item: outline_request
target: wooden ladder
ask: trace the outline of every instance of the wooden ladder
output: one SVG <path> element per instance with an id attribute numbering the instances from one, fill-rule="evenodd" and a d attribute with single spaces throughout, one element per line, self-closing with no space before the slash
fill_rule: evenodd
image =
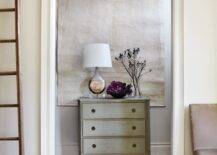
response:
<path id="1" fill-rule="evenodd" d="M 0 76 L 16 76 L 16 80 L 17 98 L 17 103 L 15 104 L 0 104 L 0 108 L 17 108 L 18 122 L 17 127 L 18 125 L 18 137 L 0 137 L 0 141 L 17 141 L 19 146 L 19 155 L 23 155 L 24 154 L 23 149 L 23 143 L 22 124 L 22 108 L 21 99 L 20 80 L 20 71 L 19 52 L 19 39 L 18 24 L 19 20 L 18 15 L 18 0 L 14 0 L 14 8 L 2 8 L 0 9 L 0 13 L 14 13 L 15 15 L 15 38 L 11 39 L 0 39 L 0 44 L 10 43 L 14 43 L 15 45 L 16 64 L 16 68 L 15 71 L 7 71 L 1 72 L 0 70 Z"/>

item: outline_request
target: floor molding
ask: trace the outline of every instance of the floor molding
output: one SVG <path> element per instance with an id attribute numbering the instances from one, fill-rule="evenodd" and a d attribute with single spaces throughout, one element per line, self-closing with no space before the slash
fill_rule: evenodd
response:
<path id="1" fill-rule="evenodd" d="M 171 144 L 169 143 L 152 143 L 151 145 L 151 149 L 152 155 L 170 155 L 171 153 Z M 77 153 L 78 155 L 79 149 L 79 145 L 76 143 L 68 145 L 56 145 L 56 147 L 57 155 L 62 155 L 64 152 L 64 155 L 66 155 L 74 153 L 73 155 Z"/>

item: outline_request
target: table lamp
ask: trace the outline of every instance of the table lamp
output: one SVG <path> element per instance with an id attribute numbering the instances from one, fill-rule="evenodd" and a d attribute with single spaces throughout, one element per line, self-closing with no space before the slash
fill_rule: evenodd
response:
<path id="1" fill-rule="evenodd" d="M 111 59 L 110 48 L 108 44 L 100 43 L 92 43 L 94 44 L 90 44 L 86 45 L 83 51 L 83 67 L 86 68 L 94 68 L 95 70 L 94 76 L 92 78 L 89 83 L 89 88 L 92 93 L 96 94 L 100 94 L 105 90 L 106 84 L 104 79 L 100 76 L 99 72 L 99 68 L 110 67 L 112 67 L 112 63 Z"/>

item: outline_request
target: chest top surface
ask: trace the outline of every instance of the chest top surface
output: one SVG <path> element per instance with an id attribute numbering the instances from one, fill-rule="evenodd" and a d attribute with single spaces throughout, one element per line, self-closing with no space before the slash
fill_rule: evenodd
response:
<path id="1" fill-rule="evenodd" d="M 121 99 L 105 98 L 81 98 L 77 101 L 79 101 L 79 104 L 92 103 L 100 103 L 98 104 L 102 103 L 106 104 L 107 102 L 107 104 L 112 103 L 124 103 L 122 104 L 127 103 L 149 103 L 150 99 L 148 98 L 125 98 Z"/>

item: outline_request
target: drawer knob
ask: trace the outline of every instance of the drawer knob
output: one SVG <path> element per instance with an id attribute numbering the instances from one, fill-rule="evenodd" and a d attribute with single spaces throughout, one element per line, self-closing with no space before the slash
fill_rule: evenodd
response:
<path id="1" fill-rule="evenodd" d="M 132 126 L 132 129 L 135 130 L 136 130 L 136 126 Z"/>
<path id="2" fill-rule="evenodd" d="M 95 131 L 96 128 L 94 126 L 90 128 L 92 129 L 90 130 Z"/>
<path id="3" fill-rule="evenodd" d="M 132 147 L 135 148 L 138 146 L 135 144 L 133 144 Z"/>
<path id="4" fill-rule="evenodd" d="M 96 144 L 92 144 L 92 148 L 96 148 Z"/>
<path id="5" fill-rule="evenodd" d="M 91 112 L 94 113 L 97 111 L 95 109 L 91 109 Z"/>
<path id="6" fill-rule="evenodd" d="M 135 107 L 134 109 L 133 107 L 132 112 L 135 113 L 136 111 Z"/>

